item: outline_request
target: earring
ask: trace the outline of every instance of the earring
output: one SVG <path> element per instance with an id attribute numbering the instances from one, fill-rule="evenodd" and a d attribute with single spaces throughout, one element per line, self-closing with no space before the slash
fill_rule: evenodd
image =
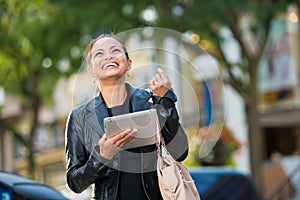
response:
<path id="1" fill-rule="evenodd" d="M 97 81 L 96 77 L 93 77 L 93 81 L 91 82 L 96 83 L 96 79 Z"/>
<path id="2" fill-rule="evenodd" d="M 130 77 L 130 74 L 128 70 L 127 75 L 127 77 Z"/>

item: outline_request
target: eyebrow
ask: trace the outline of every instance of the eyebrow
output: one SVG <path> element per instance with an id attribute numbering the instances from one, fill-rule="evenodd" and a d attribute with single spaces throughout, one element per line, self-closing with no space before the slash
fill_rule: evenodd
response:
<path id="1" fill-rule="evenodd" d="M 114 45 L 109 48 L 110 50 L 114 48 L 122 48 Z M 94 51 L 94 52 L 103 51 L 104 49 L 99 48 Z"/>

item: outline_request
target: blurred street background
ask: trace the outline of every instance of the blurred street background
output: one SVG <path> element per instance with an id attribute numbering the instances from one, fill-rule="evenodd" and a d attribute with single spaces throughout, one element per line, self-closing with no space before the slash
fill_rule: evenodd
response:
<path id="1" fill-rule="evenodd" d="M 158 0 L 146 1 L 122 0 L 118 1 L 96 0 L 85 1 L 81 0 L 0 0 L 0 170 L 18 174 L 53 187 L 69 199 L 90 199 L 90 189 L 81 194 L 75 194 L 66 187 L 65 166 L 64 132 L 66 120 L 71 109 L 93 97 L 96 87 L 87 73 L 83 57 L 85 48 L 89 41 L 98 34 L 104 31 L 111 31 L 122 36 L 134 66 L 127 81 L 137 86 L 145 86 L 155 72 L 158 62 L 167 73 L 178 96 L 178 107 L 182 123 L 186 129 L 190 140 L 190 151 L 185 163 L 191 171 L 205 169 L 231 170 L 244 174 L 251 182 L 263 199 L 300 199 L 300 27 L 299 16 L 300 0 L 178 0 L 162 1 Z"/>

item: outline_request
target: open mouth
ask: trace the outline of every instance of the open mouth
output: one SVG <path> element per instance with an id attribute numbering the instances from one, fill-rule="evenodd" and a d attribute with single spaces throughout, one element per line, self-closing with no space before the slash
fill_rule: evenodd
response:
<path id="1" fill-rule="evenodd" d="M 118 63 L 114 62 L 109 62 L 111 63 L 106 63 L 103 67 L 103 69 L 114 68 L 118 67 L 120 65 Z"/>

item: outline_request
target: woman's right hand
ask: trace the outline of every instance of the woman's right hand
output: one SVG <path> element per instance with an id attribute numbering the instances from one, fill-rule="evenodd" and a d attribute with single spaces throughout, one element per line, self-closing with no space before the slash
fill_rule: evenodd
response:
<path id="1" fill-rule="evenodd" d="M 119 133 L 114 136 L 107 138 L 105 134 L 98 142 L 100 149 L 100 155 L 104 158 L 108 160 L 111 160 L 114 155 L 119 151 L 129 142 L 136 137 L 137 131 L 137 129 L 127 129 Z"/>

